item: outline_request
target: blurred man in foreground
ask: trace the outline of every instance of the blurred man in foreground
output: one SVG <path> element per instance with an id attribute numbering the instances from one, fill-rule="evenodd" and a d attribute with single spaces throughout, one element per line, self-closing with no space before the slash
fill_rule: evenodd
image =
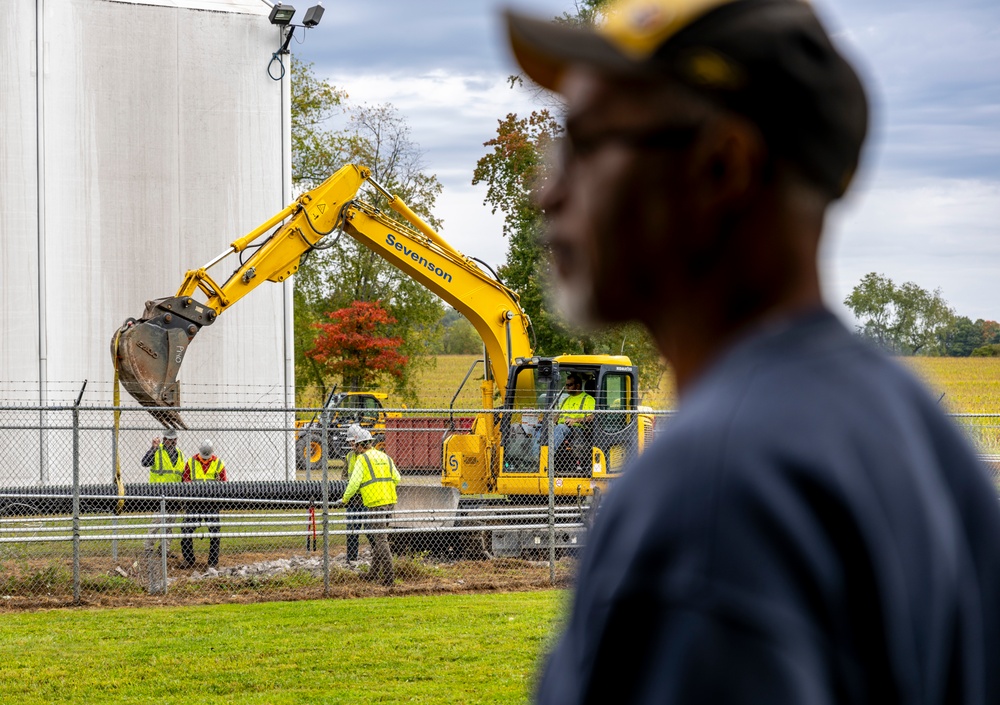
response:
<path id="1" fill-rule="evenodd" d="M 965 441 L 910 375 L 856 339 L 823 305 L 816 259 L 826 209 L 845 192 L 856 168 L 867 127 L 867 100 L 857 75 L 833 46 L 809 5 L 798 0 L 638 0 L 613 7 L 596 30 L 508 15 L 511 45 L 526 75 L 566 99 L 566 138 L 559 168 L 542 195 L 559 296 L 576 323 L 606 324 L 636 319 L 647 326 L 675 372 L 682 403 L 664 435 L 616 484 L 589 539 L 567 632 L 546 665 L 537 696 L 540 703 L 992 703 L 1000 701 L 1000 522 L 995 489 Z"/>

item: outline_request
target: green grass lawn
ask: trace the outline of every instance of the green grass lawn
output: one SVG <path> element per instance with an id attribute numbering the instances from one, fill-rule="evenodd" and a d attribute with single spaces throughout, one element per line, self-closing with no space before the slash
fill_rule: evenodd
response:
<path id="1" fill-rule="evenodd" d="M 0 624 L 0 702 L 27 705 L 42 703 L 398 703 L 522 703 L 529 698 L 540 655 L 548 646 L 564 608 L 565 592 L 546 592 L 382 598 L 166 608 L 98 610 L 66 610 L 5 614 Z"/>

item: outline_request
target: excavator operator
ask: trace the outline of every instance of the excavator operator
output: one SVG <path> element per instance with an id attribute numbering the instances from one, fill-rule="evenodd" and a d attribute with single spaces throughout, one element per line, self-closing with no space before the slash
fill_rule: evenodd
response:
<path id="1" fill-rule="evenodd" d="M 596 405 L 594 397 L 583 390 L 583 376 L 579 373 L 574 371 L 567 374 L 564 387 L 565 391 L 559 403 L 559 412 L 553 432 L 553 443 L 550 452 L 554 454 L 556 449 L 560 448 L 574 428 L 581 428 L 590 424 L 594 418 L 592 412 Z M 543 442 L 546 426 L 540 423 L 535 430 L 534 439 L 534 452 L 537 457 Z"/>
<path id="2" fill-rule="evenodd" d="M 569 434 L 572 428 L 581 427 L 591 423 L 594 415 L 586 412 L 595 410 L 595 398 L 583 390 L 583 378 L 579 373 L 571 372 L 567 375 L 565 387 L 568 394 L 561 400 L 560 411 L 554 431 L 554 447 L 559 448 Z"/>

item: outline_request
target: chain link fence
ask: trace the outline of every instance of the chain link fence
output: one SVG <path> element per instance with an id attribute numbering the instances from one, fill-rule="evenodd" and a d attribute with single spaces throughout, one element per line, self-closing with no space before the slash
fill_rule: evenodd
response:
<path id="1" fill-rule="evenodd" d="M 311 409 L 251 408 L 184 408 L 174 453 L 169 451 L 164 429 L 144 408 L 121 408 L 116 431 L 114 407 L 0 405 L 0 443 L 7 461 L 0 469 L 0 603 L 9 607 L 73 604 L 131 604 L 298 598 L 382 594 L 390 581 L 396 593 L 526 589 L 568 584 L 588 527 L 614 477 L 666 421 L 667 413 L 588 411 L 581 420 L 539 410 L 481 412 L 432 409 L 384 409 L 358 396 L 339 408 Z M 391 457 L 401 476 L 395 506 L 366 508 L 358 496 L 344 507 L 336 506 L 349 483 L 347 428 L 357 422 L 371 434 L 373 447 Z M 224 468 L 191 472 L 207 440 Z M 377 571 L 382 538 L 392 549 L 393 576 Z M 558 447 L 549 471 L 549 446 Z M 371 477 L 361 468 L 362 483 Z"/>
<path id="2" fill-rule="evenodd" d="M 143 408 L 122 408 L 117 426 L 113 407 L 0 405 L 0 442 L 6 462 L 0 468 L 0 603 L 8 608 L 74 604 L 125 604 L 242 601 L 384 594 L 388 578 L 376 569 L 383 537 L 392 551 L 394 594 L 542 588 L 569 584 L 589 526 L 616 477 L 669 423 L 671 411 L 589 411 L 575 417 L 533 409 L 483 412 L 430 409 L 384 409 L 369 395 L 358 395 L 322 409 L 240 408 L 185 408 L 176 444 L 180 457 L 165 455 L 183 481 L 151 482 L 165 429 Z M 352 422 L 371 432 L 373 446 L 392 458 L 401 475 L 395 506 L 367 508 L 356 498 L 344 507 L 337 506 L 350 481 L 346 432 Z M 978 446 L 998 479 L 1000 415 L 954 415 Z M 225 468 L 225 480 L 189 481 L 193 458 L 207 440 Z M 360 480 L 372 478 L 362 467 Z"/>

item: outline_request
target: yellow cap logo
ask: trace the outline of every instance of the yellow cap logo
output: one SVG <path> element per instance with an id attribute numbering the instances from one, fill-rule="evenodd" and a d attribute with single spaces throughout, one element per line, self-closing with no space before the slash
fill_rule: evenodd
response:
<path id="1" fill-rule="evenodd" d="M 744 73 L 741 67 L 735 64 L 722 54 L 711 49 L 699 48 L 690 51 L 681 57 L 678 63 L 681 71 L 685 74 L 685 78 L 693 84 L 703 86 L 707 88 L 718 88 L 731 90 L 741 88 L 745 83 Z"/>
<path id="2" fill-rule="evenodd" d="M 699 17 L 711 10 L 735 0 L 620 0 L 612 3 L 599 30 L 603 34 L 625 54 L 635 60 L 642 60 L 649 57 L 665 41 Z"/>

